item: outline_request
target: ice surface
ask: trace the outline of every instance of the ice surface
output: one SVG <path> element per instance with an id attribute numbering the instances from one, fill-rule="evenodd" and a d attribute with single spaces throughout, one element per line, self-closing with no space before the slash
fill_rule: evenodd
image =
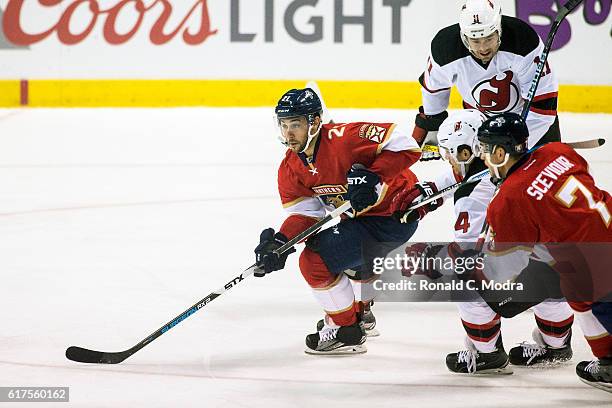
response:
<path id="1" fill-rule="evenodd" d="M 574 373 L 574 364 L 591 356 L 579 328 L 575 327 L 573 363 L 549 370 L 516 368 L 513 376 L 475 378 L 451 374 L 445 367 L 444 356 L 463 347 L 463 332 L 454 304 L 377 304 L 375 308 L 382 336 L 368 341 L 368 354 L 348 357 L 320 357 L 303 354 L 304 335 L 312 331 L 322 314 L 297 268 L 296 255 L 290 258 L 287 269 L 260 280 L 251 277 L 118 366 L 83 365 L 66 360 L 63 353 L 70 344 L 107 351 L 125 350 L 250 265 L 261 228 L 280 225 L 283 215 L 276 193 L 276 169 L 285 149 L 278 143 L 270 109 L 193 109 L 72 109 L 0 110 L 0 386 L 69 386 L 72 406 L 220 407 L 356 407 L 517 407 L 521 406 L 592 407 L 612 406 L 612 395 L 581 384 Z M 567 141 L 611 136 L 612 116 L 561 114 L 561 126 Z M 451 205 L 447 205 L 424 220 L 413 240 L 451 240 Z M 584 153 L 600 186 L 612 191 L 612 143 Z M 378 120 L 387 121 L 412 120 L 414 111 L 340 110 L 332 112 L 336 121 Z M 531 313 L 502 322 L 506 348 L 529 338 L 535 322 Z M 443 163 L 420 163 L 415 168 L 421 178 L 434 177 Z"/>

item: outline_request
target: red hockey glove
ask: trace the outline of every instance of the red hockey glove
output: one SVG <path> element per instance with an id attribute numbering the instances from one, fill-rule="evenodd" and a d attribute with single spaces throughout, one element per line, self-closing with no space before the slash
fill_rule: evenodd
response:
<path id="1" fill-rule="evenodd" d="M 407 262 L 404 268 L 402 268 L 402 275 L 409 277 L 416 274 L 420 275 L 424 275 L 432 279 L 437 279 L 443 276 L 441 273 L 435 269 L 435 260 L 438 253 L 443 247 L 443 245 L 436 245 L 428 243 L 415 243 L 405 248 L 405 252 L 408 258 Z"/>
<path id="2" fill-rule="evenodd" d="M 438 193 L 435 183 L 431 182 L 416 183 L 412 188 L 402 191 L 394 197 L 391 206 L 391 210 L 394 218 L 400 222 L 405 223 L 411 223 L 422 220 L 427 213 L 435 210 L 443 204 L 443 200 L 441 197 L 414 210 L 410 210 L 411 206 L 428 197 Z"/>

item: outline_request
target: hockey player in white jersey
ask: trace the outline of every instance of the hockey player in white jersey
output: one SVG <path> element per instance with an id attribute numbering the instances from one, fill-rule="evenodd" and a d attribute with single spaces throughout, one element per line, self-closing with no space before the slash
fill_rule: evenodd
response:
<path id="1" fill-rule="evenodd" d="M 508 364 L 527 366 L 539 363 L 570 360 L 572 353 L 570 344 L 573 315 L 567 303 L 560 301 L 535 302 L 531 304 L 519 303 L 505 303 L 502 307 L 493 303 L 496 311 L 483 300 L 472 302 L 457 302 L 462 323 L 467 335 L 466 342 L 467 350 L 449 354 L 445 361 L 450 371 L 461 373 L 488 374 L 511 374 Z M 395 197 L 393 210 L 403 215 L 417 198 L 437 192 L 439 186 L 449 185 L 487 169 L 484 162 L 475 154 L 478 142 L 477 130 L 486 118 L 482 113 L 476 110 L 463 110 L 452 115 L 441 124 L 438 135 L 441 156 L 451 164 L 434 182 L 425 182 Z M 455 245 L 474 243 L 478 238 L 486 217 L 486 211 L 496 189 L 490 178 L 486 177 L 477 182 L 461 186 L 454 195 L 455 220 L 453 224 L 455 242 L 447 247 L 423 243 L 414 244 L 406 248 L 406 253 L 411 257 L 446 257 Z M 505 352 L 501 335 L 501 317 L 511 317 L 525 310 L 533 305 L 537 327 L 533 332 L 535 344 L 522 343 L 511 349 L 509 355 Z M 524 273 L 550 277 L 556 275 L 544 264 L 534 260 Z M 438 200 L 409 215 L 413 220 L 420 219 L 428 212 L 439 207 L 442 203 Z M 421 270 L 410 273 L 421 273 L 435 279 L 451 271 Z"/>
<path id="2" fill-rule="evenodd" d="M 447 116 L 451 86 L 456 86 L 463 100 L 464 108 L 477 109 L 488 115 L 509 112 L 520 113 L 536 71 L 544 45 L 535 31 L 526 23 L 519 19 L 503 15 L 498 0 L 466 0 L 461 9 L 459 22 L 439 31 L 432 41 L 426 68 L 419 80 L 422 86 L 422 104 L 415 120 L 414 138 L 423 144 L 423 154 L 421 160 L 432 160 L 441 158 L 437 148 L 436 131 Z M 526 122 L 530 133 L 528 143 L 530 148 L 537 144 L 561 140 L 557 112 L 558 81 L 547 62 Z"/>

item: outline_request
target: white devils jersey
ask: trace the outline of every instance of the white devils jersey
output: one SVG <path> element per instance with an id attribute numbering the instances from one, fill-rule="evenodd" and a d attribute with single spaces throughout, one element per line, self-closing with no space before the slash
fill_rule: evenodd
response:
<path id="1" fill-rule="evenodd" d="M 478 109 L 486 114 L 496 114 L 506 112 L 520 113 L 523 107 L 533 80 L 539 62 L 539 58 L 544 46 L 536 32 L 527 24 L 517 18 L 502 16 L 501 44 L 498 52 L 488 64 L 484 65 L 471 54 L 462 42 L 459 25 L 455 24 L 441 30 L 433 39 L 426 69 L 419 79 L 422 87 L 424 113 L 428 115 L 438 114 L 448 108 L 451 88 L 455 84 L 463 99 L 464 108 Z M 527 125 L 530 131 L 529 144 L 530 149 L 545 134 L 554 123 L 556 118 L 558 83 L 548 64 L 546 64 L 527 120 Z"/>
<path id="2" fill-rule="evenodd" d="M 491 181 L 490 177 L 485 177 L 477 182 L 461 186 L 454 194 L 454 204 L 455 220 L 453 226 L 455 242 L 476 242 L 481 232 L 486 218 L 487 208 L 495 193 L 496 187 Z M 469 171 L 467 177 L 485 169 L 484 165 L 476 171 Z"/>
<path id="3" fill-rule="evenodd" d="M 471 249 L 478 239 L 485 221 L 486 220 L 487 208 L 495 193 L 496 187 L 491 181 L 490 177 L 485 177 L 477 182 L 464 185 L 457 189 L 453 196 L 454 202 L 454 211 L 455 215 L 453 223 L 454 242 L 464 249 Z M 436 186 L 440 189 L 460 181 L 459 177 L 455 175 L 450 166 L 435 179 Z M 471 163 L 473 167 L 466 176 L 467 178 L 485 169 L 484 164 L 474 166 L 475 163 Z M 448 246 L 441 249 L 437 256 L 443 259 L 450 256 Z M 454 273 L 453 269 L 449 266 L 439 271 L 447 275 Z"/>

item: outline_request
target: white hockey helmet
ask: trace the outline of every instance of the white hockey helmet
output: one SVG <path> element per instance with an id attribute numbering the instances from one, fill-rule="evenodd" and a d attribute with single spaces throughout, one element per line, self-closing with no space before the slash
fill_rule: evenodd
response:
<path id="1" fill-rule="evenodd" d="M 464 45 L 470 50 L 468 38 L 476 39 L 486 37 L 497 31 L 501 40 L 502 29 L 501 24 L 502 12 L 498 0 L 466 0 L 461 9 L 459 21 L 461 36 Z"/>
<path id="2" fill-rule="evenodd" d="M 487 118 L 482 112 L 474 109 L 469 109 L 456 112 L 452 114 L 441 124 L 437 135 L 440 152 L 443 159 L 455 162 L 460 166 L 461 174 L 464 177 L 467 171 L 467 167 L 473 160 L 476 157 L 479 145 L 477 134 L 480 127 Z M 466 160 L 460 161 L 457 156 L 460 146 L 466 146 L 470 148 L 472 155 Z"/>

